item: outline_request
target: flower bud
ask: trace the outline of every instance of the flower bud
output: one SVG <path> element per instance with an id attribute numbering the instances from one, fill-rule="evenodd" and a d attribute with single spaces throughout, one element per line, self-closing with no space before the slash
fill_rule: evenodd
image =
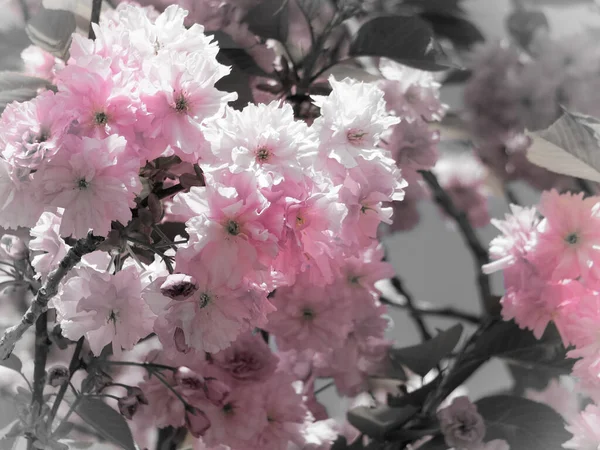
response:
<path id="1" fill-rule="evenodd" d="M 204 388 L 205 394 L 208 400 L 216 406 L 223 406 L 231 390 L 228 385 L 216 379 L 212 378 L 207 378 L 205 381 Z"/>
<path id="2" fill-rule="evenodd" d="M 49 369 L 47 379 L 47 384 L 53 387 L 57 387 L 63 384 L 69 380 L 70 373 L 68 368 L 61 365 L 57 365 Z"/>
<path id="3" fill-rule="evenodd" d="M 198 290 L 198 286 L 196 280 L 191 276 L 184 274 L 171 274 L 166 279 L 164 283 L 162 284 L 160 289 L 162 294 L 174 300 L 184 300 L 189 297 Z"/>
<path id="4" fill-rule="evenodd" d="M 136 396 L 127 395 L 127 396 L 118 399 L 118 407 L 119 411 L 126 419 L 131 420 L 133 416 L 136 412 L 139 406 L 139 402 Z"/>
<path id="5" fill-rule="evenodd" d="M 209 429 L 211 424 L 210 421 L 204 412 L 194 407 L 191 411 L 186 411 L 185 420 L 185 424 L 189 431 L 195 438 L 199 438 L 205 434 L 205 432 Z"/>
<path id="6" fill-rule="evenodd" d="M 484 422 L 475 405 L 471 403 L 467 396 L 464 396 L 455 398 L 450 406 L 439 411 L 437 414 L 441 429 L 447 445 L 451 447 L 467 450 L 474 450 L 479 447 L 483 440 L 486 431 Z"/>
<path id="7" fill-rule="evenodd" d="M 184 366 L 180 366 L 177 370 L 174 376 L 175 382 L 185 388 L 193 390 L 197 390 L 204 389 L 205 382 L 204 378 L 192 370 Z"/>
<path id="8" fill-rule="evenodd" d="M 148 405 L 149 403 L 145 395 L 142 390 L 138 387 L 133 387 L 129 386 L 127 389 L 127 396 L 134 396 L 141 404 Z"/>
<path id="9" fill-rule="evenodd" d="M 21 260 L 27 257 L 28 253 L 28 249 L 24 242 L 19 237 L 8 234 L 4 234 L 0 239 L 0 251 L 5 254 L 10 258 L 14 260 Z"/>
<path id="10" fill-rule="evenodd" d="M 174 340 L 175 346 L 177 350 L 178 351 L 185 354 L 191 351 L 191 347 L 188 346 L 185 340 L 185 335 L 183 331 L 180 327 L 175 328 L 174 336 Z"/>

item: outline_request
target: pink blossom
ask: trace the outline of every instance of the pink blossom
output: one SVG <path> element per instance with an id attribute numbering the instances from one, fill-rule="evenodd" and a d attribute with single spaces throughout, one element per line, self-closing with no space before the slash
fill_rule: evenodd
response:
<path id="1" fill-rule="evenodd" d="M 225 405 L 219 407 L 207 405 L 204 409 L 212 425 L 203 438 L 205 443 L 212 446 L 222 444 L 235 448 L 252 448 L 251 443 L 268 424 L 265 408 L 265 401 L 263 392 L 254 386 L 239 387 L 232 392 Z"/>
<path id="2" fill-rule="evenodd" d="M 50 91 L 46 91 L 35 99 L 21 103 L 14 102 L 8 105 L 0 117 L 0 148 L 2 157 L 16 167 L 12 171 L 16 176 L 23 178 L 32 170 L 37 169 L 44 160 L 51 158 L 58 150 L 62 143 L 62 139 L 72 119 L 72 112 L 63 105 L 59 96 Z"/>
<path id="3" fill-rule="evenodd" d="M 231 377 L 239 382 L 247 382 L 254 383 L 266 381 L 275 371 L 277 367 L 278 359 L 272 352 L 259 333 L 255 334 L 247 332 L 238 337 L 231 346 L 211 356 L 214 364 L 222 369 Z"/>
<path id="4" fill-rule="evenodd" d="M 110 230 L 112 221 L 119 221 L 125 225 L 131 218 L 131 208 L 135 207 L 134 198 L 139 189 L 138 162 L 125 154 L 126 142 L 124 138 L 113 135 L 104 139 L 84 138 L 69 135 L 61 151 L 36 174 L 36 180 L 46 203 L 51 206 L 65 208 L 59 232 L 63 236 L 71 235 L 76 238 L 83 238 L 91 229 L 96 235 L 106 236 Z"/>
<path id="5" fill-rule="evenodd" d="M 189 193 L 179 194 L 175 197 L 175 203 L 180 205 L 180 210 L 193 216 L 186 223 L 186 228 L 191 237 L 185 252 L 193 254 L 201 253 L 203 258 L 212 262 L 207 268 L 215 274 L 229 273 L 228 284 L 232 287 L 239 285 L 243 276 L 247 275 L 250 271 L 268 268 L 278 252 L 276 236 L 271 232 L 280 227 L 281 220 L 263 213 L 267 205 L 266 199 L 255 190 L 254 177 L 247 172 L 236 175 L 227 185 L 209 182 L 206 188 L 192 187 Z"/>
<path id="6" fill-rule="evenodd" d="M 21 53 L 21 59 L 23 60 L 25 73 L 34 76 L 47 79 L 53 83 L 57 72 L 63 69 L 65 65 L 63 61 L 35 45 L 31 45 L 23 50 Z"/>
<path id="7" fill-rule="evenodd" d="M 573 437 L 567 442 L 563 444 L 563 448 L 581 450 L 589 450 L 596 449 L 600 444 L 600 408 L 595 405 L 588 405 L 585 410 L 566 427 L 567 431 L 573 434 Z"/>
<path id="8" fill-rule="evenodd" d="M 438 151 L 437 147 L 440 139 L 440 135 L 438 131 L 432 130 L 427 123 L 420 119 L 413 122 L 403 121 L 393 127 L 390 135 L 386 137 L 386 141 L 384 147 L 391 151 L 393 157 L 401 168 L 410 168 L 414 170 L 427 170 L 432 168 L 436 163 L 438 159 Z"/>
<path id="9" fill-rule="evenodd" d="M 242 285 L 232 289 L 227 285 L 229 273 L 225 272 L 218 273 L 208 270 L 208 261 L 197 259 L 186 261 L 181 256 L 176 261 L 178 270 L 195 278 L 198 288 L 192 295 L 182 300 L 172 300 L 161 295 L 159 288 L 164 282 L 164 278 L 159 278 L 149 286 L 143 294 L 145 299 L 165 323 L 154 327 L 161 341 L 168 345 L 173 342 L 173 334 L 177 328 L 182 329 L 185 345 L 198 351 L 214 353 L 226 348 L 243 332 L 256 322 L 255 302 L 268 302 L 265 295 L 252 295 L 250 287 Z"/>
<path id="10" fill-rule="evenodd" d="M 540 272 L 553 280 L 570 279 L 575 279 L 581 276 L 585 281 L 600 276 L 597 267 L 600 263 L 600 197 L 590 197 L 584 198 L 582 193 L 576 195 L 570 194 L 560 194 L 555 190 L 542 193 L 539 209 L 544 218 L 538 227 L 539 233 L 534 260 Z"/>
<path id="11" fill-rule="evenodd" d="M 151 333 L 154 316 L 141 297 L 141 285 L 137 269 L 132 266 L 112 275 L 87 268 L 79 269 L 64 285 L 61 297 L 53 299 L 53 305 L 57 311 L 57 319 L 65 336 L 75 341 L 85 335 L 94 354 L 98 356 L 106 345 L 112 344 L 114 354 L 119 355 L 123 349 L 131 349 L 142 338 Z"/>
<path id="12" fill-rule="evenodd" d="M 29 243 L 29 248 L 34 253 L 31 263 L 35 270 L 45 278 L 51 271 L 55 269 L 66 254 L 69 248 L 60 236 L 59 231 L 62 218 L 62 211 L 56 213 L 48 212 L 44 212 L 40 217 L 34 228 L 31 228 L 30 233 L 33 238 Z"/>
<path id="13" fill-rule="evenodd" d="M 148 70 L 147 82 L 142 85 L 140 97 L 149 113 L 148 119 L 137 125 L 146 138 L 154 140 L 153 145 L 158 146 L 158 153 L 170 146 L 177 155 L 187 161 L 195 163 L 208 157 L 210 149 L 203 132 L 207 121 L 221 116 L 227 103 L 236 99 L 238 94 L 221 92 L 213 86 L 218 80 L 229 73 L 229 69 L 212 59 L 203 57 L 199 54 L 172 54 L 157 59 Z"/>
<path id="14" fill-rule="evenodd" d="M 290 287 L 278 288 L 272 300 L 277 310 L 270 315 L 268 324 L 264 328 L 275 336 L 278 348 L 285 350 L 292 348 L 299 350 L 305 349 L 326 350 L 342 346 L 351 327 L 351 312 L 345 299 L 336 294 L 332 288 L 316 286 L 303 277 L 297 279 L 296 283 Z"/>
<path id="15" fill-rule="evenodd" d="M 19 227 L 33 227 L 43 211 L 44 206 L 38 195 L 38 191 L 33 187 L 32 177 L 30 175 L 21 180 L 12 175 L 16 168 L 0 157 L 0 227 L 11 229 L 15 229 Z"/>
<path id="16" fill-rule="evenodd" d="M 380 70 L 386 79 L 379 83 L 380 88 L 384 91 L 386 104 L 389 110 L 402 119 L 411 122 L 422 119 L 429 121 L 440 121 L 448 108 L 440 102 L 439 93 L 440 84 L 436 82 L 432 73 L 404 66 L 384 57 L 379 64 Z"/>
<path id="17" fill-rule="evenodd" d="M 530 399 L 538 402 L 546 404 L 551 407 L 557 412 L 562 415 L 566 421 L 570 421 L 576 418 L 579 412 L 579 403 L 577 397 L 573 391 L 565 386 L 565 384 L 559 379 L 552 379 L 543 391 L 538 391 L 531 389 L 526 389 L 525 396 Z"/>
<path id="18" fill-rule="evenodd" d="M 287 375 L 279 372 L 261 387 L 264 397 L 264 410 L 267 422 L 267 426 L 262 429 L 256 438 L 254 445 L 256 449 L 273 450 L 286 450 L 290 441 L 294 442 L 302 439 L 301 430 L 305 421 L 306 411 L 302 401 L 302 396 L 297 393 L 292 386 L 293 379 Z"/>
<path id="19" fill-rule="evenodd" d="M 358 166 L 358 158 L 369 160 L 376 158 L 380 152 L 374 148 L 379 140 L 381 134 L 389 127 L 400 122 L 397 118 L 386 113 L 383 92 L 375 84 L 359 83 L 348 78 L 338 82 L 331 76 L 329 80 L 333 90 L 328 97 L 316 97 L 315 104 L 321 108 L 321 116 L 312 125 L 319 131 L 321 140 L 320 149 L 323 155 L 336 161 L 347 169 Z M 354 100 L 348 103 L 349 98 Z"/>
<path id="20" fill-rule="evenodd" d="M 505 214 L 505 220 L 491 219 L 491 223 L 503 233 L 491 241 L 489 253 L 491 259 L 496 260 L 483 267 L 483 271 L 488 274 L 507 267 L 524 258 L 535 246 L 537 239 L 536 229 L 539 222 L 539 219 L 535 208 L 529 208 L 510 204 L 511 214 Z"/>

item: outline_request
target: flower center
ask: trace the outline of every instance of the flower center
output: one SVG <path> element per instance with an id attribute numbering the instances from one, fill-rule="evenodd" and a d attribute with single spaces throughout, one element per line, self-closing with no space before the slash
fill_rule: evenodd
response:
<path id="1" fill-rule="evenodd" d="M 84 178 L 80 178 L 82 179 L 77 180 L 77 186 L 80 190 L 84 190 L 88 188 L 89 186 L 89 182 Z"/>
<path id="2" fill-rule="evenodd" d="M 108 117 L 106 113 L 104 112 L 98 112 L 96 113 L 95 114 L 94 119 L 97 125 L 106 125 L 108 121 Z"/>
<path id="3" fill-rule="evenodd" d="M 232 404 L 230 403 L 228 403 L 223 406 L 223 412 L 227 415 L 231 415 L 234 413 L 234 409 Z"/>
<path id="4" fill-rule="evenodd" d="M 564 240 L 569 244 L 573 245 L 577 243 L 579 239 L 577 234 L 576 233 L 572 233 L 568 235 L 567 235 Z"/>
<path id="5" fill-rule="evenodd" d="M 119 312 L 114 310 L 111 310 L 110 313 L 107 318 L 107 323 L 109 323 L 111 322 L 116 325 L 117 320 L 119 316 Z"/>
<path id="6" fill-rule="evenodd" d="M 271 155 L 269 149 L 265 147 L 260 147 L 256 152 L 256 160 L 259 162 L 265 162 L 269 160 Z"/>
<path id="7" fill-rule="evenodd" d="M 205 292 L 200 294 L 198 302 L 200 308 L 203 308 L 207 306 L 211 300 L 211 297 L 209 293 L 208 293 Z"/>
<path id="8" fill-rule="evenodd" d="M 228 220 L 228 221 L 225 227 L 228 234 L 235 236 L 239 234 L 240 232 L 240 227 L 238 223 L 236 221 L 232 220 Z"/>
<path id="9" fill-rule="evenodd" d="M 350 143 L 354 144 L 358 144 L 362 142 L 364 137 L 367 133 L 361 130 L 351 130 L 347 132 L 347 139 Z"/>
<path id="10" fill-rule="evenodd" d="M 312 309 L 308 308 L 304 308 L 302 312 L 302 316 L 304 320 L 310 321 L 314 319 L 315 317 L 315 313 Z"/>
<path id="11" fill-rule="evenodd" d="M 355 275 L 349 275 L 348 278 L 349 283 L 354 284 L 358 284 L 359 280 L 359 276 Z"/>
<path id="12" fill-rule="evenodd" d="M 296 226 L 300 226 L 304 225 L 305 221 L 305 220 L 302 216 L 298 215 L 296 218 Z"/>
<path id="13" fill-rule="evenodd" d="M 188 109 L 189 105 L 187 100 L 182 93 L 176 98 L 175 103 L 175 110 L 180 113 L 186 112 Z"/>

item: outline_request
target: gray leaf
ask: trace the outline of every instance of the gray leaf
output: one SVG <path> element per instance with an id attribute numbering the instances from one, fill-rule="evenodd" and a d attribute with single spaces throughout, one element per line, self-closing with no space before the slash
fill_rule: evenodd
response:
<path id="1" fill-rule="evenodd" d="M 55 10 L 50 10 L 41 8 L 37 14 L 29 21 L 26 27 L 26 31 L 29 37 L 34 44 L 49 52 L 55 56 L 66 60 L 73 33 L 76 29 L 76 21 L 75 16 L 71 11 Z"/>
<path id="2" fill-rule="evenodd" d="M 84 397 L 79 402 L 77 406 L 76 411 L 80 417 L 106 439 L 126 450 L 135 450 L 135 446 L 130 428 L 123 417 L 115 410 L 101 400 Z"/>

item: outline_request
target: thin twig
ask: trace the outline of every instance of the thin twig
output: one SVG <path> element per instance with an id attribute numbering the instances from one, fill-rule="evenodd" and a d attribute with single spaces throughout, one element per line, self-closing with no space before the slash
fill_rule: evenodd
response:
<path id="1" fill-rule="evenodd" d="M 116 365 L 127 366 L 134 366 L 141 367 L 151 372 L 153 369 L 164 370 L 169 370 L 174 372 L 178 371 L 176 367 L 166 365 L 151 363 L 143 363 L 124 361 L 104 361 L 103 364 L 118 366 Z"/>
<path id="2" fill-rule="evenodd" d="M 476 325 L 481 323 L 481 319 L 477 315 L 469 313 L 449 307 L 437 307 L 429 305 L 422 305 L 418 303 L 413 308 L 416 313 L 422 315 L 437 316 L 462 320 Z M 385 297 L 380 296 L 379 300 L 384 304 L 394 307 L 404 309 L 408 309 L 408 304 L 403 304 L 395 302 Z"/>
<path id="3" fill-rule="evenodd" d="M 62 384 L 57 394 L 57 396 L 50 412 L 47 422 L 47 426 L 48 430 L 51 430 L 52 424 L 55 417 L 58 411 L 58 409 L 68 388 L 69 384 L 74 372 L 79 368 L 80 364 L 80 356 L 84 341 L 84 337 L 81 337 L 78 341 L 74 350 L 69 366 L 69 376 L 67 380 Z"/>
<path id="4" fill-rule="evenodd" d="M 21 338 L 27 329 L 36 322 L 42 313 L 46 311 L 48 303 L 57 293 L 59 284 L 69 271 L 80 261 L 83 256 L 96 250 L 104 238 L 95 236 L 91 233 L 85 238 L 78 240 L 61 261 L 58 267 L 49 274 L 46 281 L 43 286 L 39 289 L 27 311 L 22 317 L 20 323 L 6 330 L 0 340 L 0 360 L 5 359 L 11 354 L 17 341 Z"/>
<path id="5" fill-rule="evenodd" d="M 102 0 L 92 0 L 92 9 L 90 21 L 90 25 L 88 34 L 88 38 L 94 40 L 95 38 L 95 34 L 93 28 L 93 24 L 98 24 L 100 19 Z"/>
<path id="6" fill-rule="evenodd" d="M 436 202 L 456 223 L 473 256 L 475 262 L 476 268 L 479 293 L 486 313 L 493 307 L 494 301 L 488 276 L 482 272 L 482 267 L 489 262 L 489 257 L 486 248 L 483 246 L 464 212 L 458 209 L 448 194 L 439 183 L 436 176 L 431 171 L 418 171 L 422 176 L 432 191 Z"/>
<path id="7" fill-rule="evenodd" d="M 315 396 L 329 388 L 335 385 L 335 381 L 331 381 L 313 392 Z"/>

